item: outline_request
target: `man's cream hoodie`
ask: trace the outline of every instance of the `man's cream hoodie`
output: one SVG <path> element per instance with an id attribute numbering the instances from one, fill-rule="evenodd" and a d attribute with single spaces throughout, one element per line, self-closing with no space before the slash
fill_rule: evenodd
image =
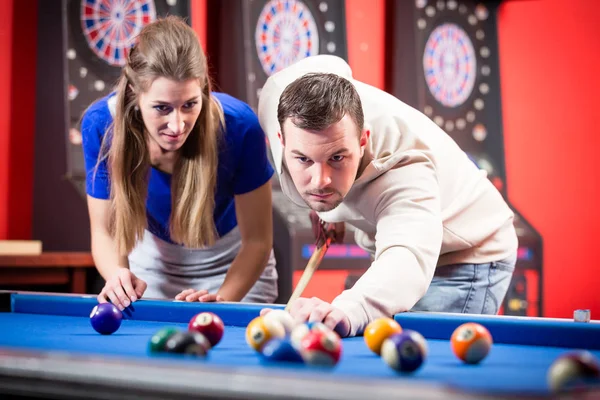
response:
<path id="1" fill-rule="evenodd" d="M 350 80 L 355 86 L 361 98 L 365 119 L 365 129 L 370 130 L 370 138 L 361 165 L 361 172 L 343 202 L 334 210 L 318 213 L 325 222 L 345 222 L 355 227 L 355 241 L 373 255 L 373 262 L 367 271 L 352 288 L 341 293 L 331 304 L 347 313 L 351 326 L 350 336 L 361 333 L 369 322 L 376 318 L 410 310 L 427 291 L 436 268 L 458 263 L 484 263 L 501 260 L 515 254 L 517 247 L 517 238 L 513 224 L 513 213 L 494 186 L 449 136 L 426 116 L 385 92 L 353 79 L 350 67 L 343 59 L 334 56 L 320 55 L 307 58 L 269 77 L 260 94 L 258 114 L 261 125 L 269 140 L 275 167 L 280 177 L 282 191 L 296 204 L 307 207 L 296 189 L 282 160 L 283 147 L 277 136 L 280 128 L 277 118 L 278 101 L 285 87 L 306 73 L 315 72 L 334 73 Z"/>

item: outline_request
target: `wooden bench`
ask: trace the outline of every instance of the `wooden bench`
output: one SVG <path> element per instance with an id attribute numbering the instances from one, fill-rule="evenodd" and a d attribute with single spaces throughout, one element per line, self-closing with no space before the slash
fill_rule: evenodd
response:
<path id="1" fill-rule="evenodd" d="M 71 293 L 86 294 L 86 268 L 96 268 L 91 253 L 85 252 L 44 252 L 37 255 L 0 255 L 0 285 L 6 286 L 17 285 L 68 285 Z"/>

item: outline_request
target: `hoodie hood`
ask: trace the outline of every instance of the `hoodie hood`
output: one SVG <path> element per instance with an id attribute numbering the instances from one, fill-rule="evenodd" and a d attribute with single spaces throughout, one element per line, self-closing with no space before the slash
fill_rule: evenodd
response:
<path id="1" fill-rule="evenodd" d="M 301 207 L 308 208 L 305 202 L 299 194 L 283 161 L 283 147 L 278 135 L 281 129 L 277 117 L 277 110 L 280 97 L 286 87 L 305 74 L 319 72 L 336 74 L 351 81 L 358 89 L 363 84 L 353 79 L 351 69 L 347 62 L 340 57 L 328 55 L 318 55 L 303 59 L 292 65 L 274 74 L 268 78 L 261 91 L 258 107 L 258 115 L 261 126 L 267 137 L 275 169 L 279 176 L 282 190 L 295 204 Z M 369 144 L 367 146 L 359 170 L 363 172 L 355 182 L 351 191 L 355 189 L 362 182 L 373 179 L 382 172 L 369 162 L 373 159 Z M 368 128 L 368 123 L 365 117 L 365 127 Z M 318 213 L 323 216 L 328 213 Z"/>
<path id="2" fill-rule="evenodd" d="M 303 59 L 292 65 L 270 76 L 261 90 L 258 107 L 258 115 L 262 128 L 267 136 L 269 142 L 274 164 L 278 174 L 281 175 L 283 163 L 283 147 L 278 137 L 278 132 L 280 132 L 280 128 L 277 116 L 277 110 L 280 97 L 286 87 L 299 78 L 308 73 L 320 72 L 327 73 L 334 73 L 347 79 L 352 80 L 352 72 L 349 65 L 341 58 L 329 55 L 318 55 Z"/>

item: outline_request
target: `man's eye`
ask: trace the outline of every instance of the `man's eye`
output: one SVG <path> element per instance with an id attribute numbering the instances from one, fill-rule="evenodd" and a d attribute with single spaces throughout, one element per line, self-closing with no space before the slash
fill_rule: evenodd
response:
<path id="1" fill-rule="evenodd" d="M 296 157 L 297 160 L 301 163 L 306 163 L 310 160 L 306 157 Z"/>
<path id="2" fill-rule="evenodd" d="M 342 155 L 335 155 L 331 157 L 331 160 L 335 162 L 340 162 L 346 158 Z"/>

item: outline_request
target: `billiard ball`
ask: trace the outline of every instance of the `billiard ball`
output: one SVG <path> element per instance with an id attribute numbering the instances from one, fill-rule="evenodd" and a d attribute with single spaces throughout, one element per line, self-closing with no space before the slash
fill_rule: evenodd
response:
<path id="1" fill-rule="evenodd" d="M 165 352 L 172 353 L 200 356 L 206 356 L 211 348 L 210 342 L 203 334 L 196 332 L 184 331 L 180 331 L 169 337 L 165 344 L 164 348 Z"/>
<path id="2" fill-rule="evenodd" d="M 287 335 L 291 334 L 292 331 L 296 325 L 294 319 L 288 311 L 282 310 L 271 310 L 265 315 L 263 317 L 265 321 L 276 320 L 280 322 L 283 325 Z"/>
<path id="3" fill-rule="evenodd" d="M 340 337 L 335 332 L 331 331 L 317 330 L 313 329 L 305 335 L 300 344 L 299 351 L 305 363 L 309 365 L 326 366 L 335 366 L 340 359 L 342 351 L 342 346 Z"/>
<path id="4" fill-rule="evenodd" d="M 493 342 L 492 337 L 488 330 L 482 325 L 477 323 L 469 322 L 461 325 L 455 329 L 451 337 L 451 348 L 455 355 L 461 360 L 469 364 L 477 364 L 487 356 L 492 346 Z"/>
<path id="5" fill-rule="evenodd" d="M 165 345 L 169 338 L 179 331 L 176 327 L 165 327 L 156 332 L 150 339 L 148 347 L 149 351 L 153 353 L 157 352 L 161 352 L 165 351 Z"/>
<path id="6" fill-rule="evenodd" d="M 368 348 L 374 353 L 381 356 L 381 347 L 384 341 L 393 334 L 397 334 L 402 332 L 402 328 L 398 322 L 391 318 L 383 317 L 374 320 L 368 324 L 363 333 L 364 340 Z"/>
<path id="7" fill-rule="evenodd" d="M 597 380 L 600 376 L 600 365 L 598 360 L 593 354 L 588 351 L 573 351 L 562 355 L 553 362 L 548 370 L 547 377 L 547 382 L 550 390 L 555 393 L 577 388 L 580 385 L 585 387 L 587 381 Z"/>
<path id="8" fill-rule="evenodd" d="M 300 363 L 304 362 L 300 354 L 292 345 L 288 337 L 284 338 L 274 338 L 266 343 L 263 348 L 261 354 L 265 360 L 271 361 Z"/>
<path id="9" fill-rule="evenodd" d="M 224 332 L 224 324 L 219 316 L 211 312 L 201 312 L 193 317 L 189 322 L 188 327 L 188 331 L 201 333 L 208 339 L 212 347 L 215 347 L 222 339 Z"/>
<path id="10" fill-rule="evenodd" d="M 427 356 L 428 350 L 425 338 L 418 332 L 410 330 L 403 330 L 403 332 L 397 334 L 393 334 L 384 341 L 381 347 L 381 356 L 385 363 L 393 369 L 402 372 L 413 372 L 421 367 Z"/>
<path id="11" fill-rule="evenodd" d="M 248 325 L 246 329 L 246 335 L 245 335 L 247 344 L 253 349 L 260 352 L 266 343 L 275 338 L 284 338 L 286 335 L 285 329 L 281 322 L 273 319 L 267 320 L 260 316 L 253 319 Z"/>
<path id="12" fill-rule="evenodd" d="M 123 317 L 122 313 L 116 306 L 111 303 L 102 303 L 94 306 L 90 314 L 90 321 L 93 328 L 95 330 L 99 333 L 105 335 L 109 335 L 115 332 L 120 328 Z"/>
<path id="13" fill-rule="evenodd" d="M 300 344 L 303 338 L 310 332 L 314 330 L 326 332 L 334 332 L 321 322 L 306 322 L 298 325 L 294 327 L 290 335 L 290 339 L 292 344 L 296 349 L 300 349 Z"/>

